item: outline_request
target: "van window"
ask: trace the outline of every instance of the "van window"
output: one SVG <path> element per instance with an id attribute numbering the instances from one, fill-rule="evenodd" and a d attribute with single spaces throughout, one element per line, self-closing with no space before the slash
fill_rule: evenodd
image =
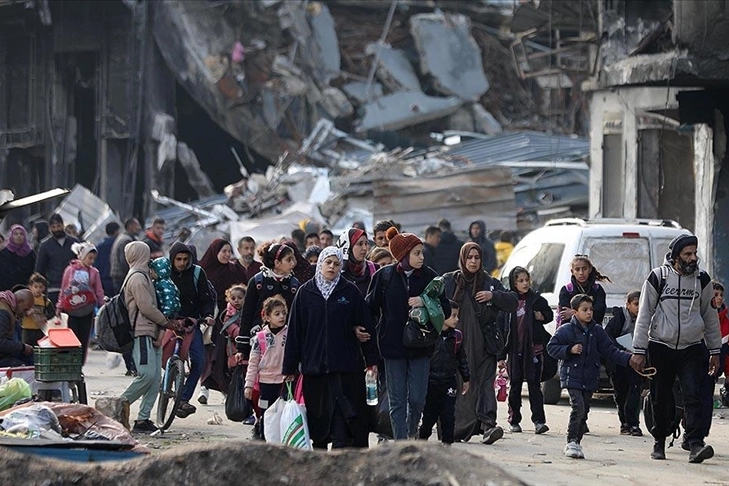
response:
<path id="1" fill-rule="evenodd" d="M 585 239 L 583 254 L 587 254 L 594 265 L 602 274 L 610 278 L 612 282 L 600 282 L 607 294 L 614 294 L 625 295 L 633 289 L 640 289 L 643 283 L 649 274 L 651 269 L 649 242 L 647 238 L 633 238 L 611 237 L 600 238 L 594 237 Z"/>
<path id="2" fill-rule="evenodd" d="M 663 264 L 665 256 L 669 251 L 669 245 L 673 238 L 655 238 L 654 236 L 653 241 L 653 257 L 652 268 L 658 267 Z"/>
<path id="3" fill-rule="evenodd" d="M 558 272 L 565 246 L 564 244 L 558 243 L 536 243 L 519 248 L 516 252 L 511 254 L 504 268 L 502 275 L 502 282 L 505 287 L 509 289 L 508 278 L 508 274 L 514 267 L 519 266 L 526 268 L 530 272 L 532 283 L 532 288 L 541 293 L 551 293 L 555 292 L 555 286 Z"/>

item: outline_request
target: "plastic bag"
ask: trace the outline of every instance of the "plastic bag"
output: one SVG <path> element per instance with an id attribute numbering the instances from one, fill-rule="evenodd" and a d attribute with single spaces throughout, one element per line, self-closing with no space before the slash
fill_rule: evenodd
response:
<path id="1" fill-rule="evenodd" d="M 117 368 L 123 360 L 122 354 L 119 353 L 107 352 L 106 359 L 106 369 L 111 370 Z"/>
<path id="2" fill-rule="evenodd" d="M 13 378 L 0 385 L 0 410 L 4 410 L 10 408 L 17 402 L 31 397 L 31 389 L 28 383 L 24 380 L 20 378 Z"/>
<path id="3" fill-rule="evenodd" d="M 225 412 L 227 419 L 236 422 L 241 422 L 250 416 L 252 412 L 250 402 L 244 397 L 246 366 L 237 366 L 234 370 L 231 379 L 225 403 Z"/>
<path id="4" fill-rule="evenodd" d="M 0 428 L 9 433 L 14 433 L 23 435 L 29 438 L 37 438 L 49 431 L 53 431 L 59 434 L 61 433 L 61 428 L 58 419 L 53 411 L 47 407 L 39 404 L 35 404 L 25 408 L 17 409 L 10 412 L 0 419 Z"/>
<path id="5" fill-rule="evenodd" d="M 287 385 L 290 399 L 285 402 L 281 415 L 280 424 L 281 443 L 298 449 L 311 450 L 312 447 L 306 417 L 306 412 L 304 407 L 296 402 L 293 398 L 293 393 L 290 381 Z"/>
<path id="6" fill-rule="evenodd" d="M 279 398 L 266 410 L 263 417 L 264 423 L 265 439 L 267 443 L 273 443 L 278 444 L 282 443 L 281 427 L 280 427 L 282 415 L 286 402 L 283 398 Z"/>

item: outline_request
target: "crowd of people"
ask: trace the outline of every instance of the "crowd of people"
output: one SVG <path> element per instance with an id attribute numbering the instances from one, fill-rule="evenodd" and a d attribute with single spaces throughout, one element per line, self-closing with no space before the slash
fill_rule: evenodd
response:
<path id="1" fill-rule="evenodd" d="M 505 371 L 511 380 L 507 417 L 510 433 L 522 433 L 522 385 L 526 382 L 534 434 L 549 432 L 540 383 L 557 373 L 556 360 L 560 360 L 559 378 L 571 401 L 565 456 L 584 459 L 582 446 L 593 392 L 597 389 L 601 362 L 605 360 L 614 388 L 621 434 L 640 436 L 640 398 L 645 378 L 649 376 L 654 460 L 665 459 L 665 440 L 674 433 L 674 381 L 680 381 L 685 434 L 682 445 L 693 463 L 713 457 L 713 449 L 703 441 L 709 433 L 715 381 L 727 366 L 729 321 L 723 299 L 723 287 L 698 268 L 698 240 L 692 235 L 681 235 L 672 242 L 664 265 L 652 271 L 641 288 L 627 294 L 625 306 L 615 308 L 604 330 L 601 324 L 607 310 L 602 282 L 610 279 L 595 268 L 587 255 L 576 255 L 571 263 L 571 281 L 562 288 L 556 313 L 535 289 L 528 269 L 515 266 L 508 275 L 508 289 L 495 276 L 513 248 L 512 234 L 503 231 L 497 244 L 488 238 L 484 221 L 471 223 L 468 242 L 459 240 L 446 220 L 425 229 L 424 237 L 401 231 L 393 221 L 377 221 L 370 236 L 360 222 L 338 236 L 310 224 L 277 240 L 257 243 L 252 236 L 241 237 L 236 246 L 224 239 L 214 239 L 198 261 L 198 249 L 180 239 L 168 245 L 163 239 L 166 221 L 156 218 L 145 233 L 137 219 L 106 225 L 106 238 L 97 245 L 81 240 L 57 213 L 48 222 L 34 225 L 32 241 L 23 225 L 12 225 L 0 253 L 0 367 L 32 364 L 32 350 L 42 336 L 43 322 L 64 312 L 69 325 L 82 343 L 85 357 L 92 336 L 94 312 L 112 295 L 122 294 L 134 327 L 134 349 L 124 357 L 127 375 L 134 378 L 123 395 L 130 403 L 142 399 L 132 431 L 143 434 L 157 430 L 150 416 L 157 394 L 163 364 L 172 351 L 176 335 L 183 335 L 183 351 L 191 366 L 177 414 L 181 419 L 197 412 L 192 396 L 200 384 L 199 403 L 206 403 L 211 389 L 227 395 L 233 370 L 246 366 L 244 394 L 253 406 L 254 437 L 265 438 L 262 416 L 274 401 L 285 394 L 285 382 L 296 380 L 304 399 L 313 448 L 367 447 L 371 431 L 395 440 L 427 439 L 438 422 L 443 443 L 450 444 L 478 435 L 484 444 L 495 444 L 505 433 L 497 421 L 496 375 Z M 365 375 L 376 374 L 387 397 L 388 430 L 383 430 L 375 408 L 366 404 Z M 557 327 L 553 337 L 544 327 L 555 319 Z"/>

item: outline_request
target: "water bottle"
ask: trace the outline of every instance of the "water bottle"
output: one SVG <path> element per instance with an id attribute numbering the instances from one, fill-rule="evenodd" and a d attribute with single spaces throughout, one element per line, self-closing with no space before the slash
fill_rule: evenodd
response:
<path id="1" fill-rule="evenodd" d="M 365 376 L 366 396 L 366 402 L 368 406 L 376 406 L 378 403 L 377 378 L 376 374 L 373 369 L 368 369 Z"/>

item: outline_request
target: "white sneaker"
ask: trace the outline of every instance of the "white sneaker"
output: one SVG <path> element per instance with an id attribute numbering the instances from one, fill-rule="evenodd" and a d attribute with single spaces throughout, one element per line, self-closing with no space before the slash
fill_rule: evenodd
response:
<path id="1" fill-rule="evenodd" d="M 578 459 L 583 459 L 585 458 L 583 450 L 581 446 L 582 445 L 578 443 L 577 445 Z"/>
<path id="2" fill-rule="evenodd" d="M 565 447 L 564 451 L 564 455 L 567 457 L 578 459 L 582 453 L 580 446 L 577 442 L 573 441 L 568 443 Z"/>

